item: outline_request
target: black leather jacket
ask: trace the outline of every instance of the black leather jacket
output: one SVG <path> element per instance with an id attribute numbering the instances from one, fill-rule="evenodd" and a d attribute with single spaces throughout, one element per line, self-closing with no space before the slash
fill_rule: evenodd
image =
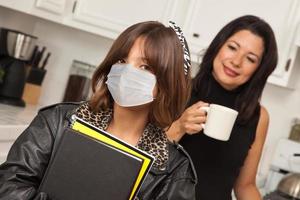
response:
<path id="1" fill-rule="evenodd" d="M 31 123 L 29 127 L 25 130 L 15 142 L 10 150 L 6 162 L 0 166 L 0 200 L 25 200 L 29 199 L 44 200 L 49 199 L 46 194 L 37 192 L 38 188 L 53 152 L 54 152 L 64 130 L 70 124 L 70 118 L 78 104 L 70 103 L 66 104 L 59 104 L 47 107 L 41 110 Z M 176 200 L 187 199 L 195 199 L 195 185 L 197 180 L 193 165 L 188 155 L 180 145 L 169 143 L 169 155 L 168 164 L 165 169 L 158 169 L 153 167 L 144 182 L 138 194 L 138 199 L 172 199 Z"/>

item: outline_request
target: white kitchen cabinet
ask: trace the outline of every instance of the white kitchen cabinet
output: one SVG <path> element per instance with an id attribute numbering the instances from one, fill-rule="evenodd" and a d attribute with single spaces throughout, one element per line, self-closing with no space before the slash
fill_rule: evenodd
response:
<path id="1" fill-rule="evenodd" d="M 167 24 L 169 20 L 173 20 L 182 24 L 186 14 L 190 0 L 126 0 L 122 1 L 114 0 L 106 1 L 108 0 L 29 0 L 24 3 L 23 1 L 15 0 L 10 0 L 8 3 L 7 0 L 0 0 L 0 6 L 11 8 L 32 15 L 56 22 L 68 26 L 79 29 L 99 35 L 114 39 L 127 27 L 135 23 L 148 20 L 155 20 Z"/>
<path id="2" fill-rule="evenodd" d="M 170 19 L 183 21 L 187 7 L 185 3 L 186 0 L 127 0 L 123 1 L 113 0 L 108 1 L 106 0 L 38 0 L 32 13 L 34 15 L 60 23 L 64 25 L 79 29 L 99 35 L 109 38 L 114 39 L 127 27 L 135 23 L 148 20 L 156 20 L 166 24 Z"/>
<path id="3" fill-rule="evenodd" d="M 57 23 L 64 23 L 64 21 L 67 15 L 72 13 L 73 6 L 74 0 L 36 0 L 31 10 L 30 14 L 41 18 L 56 22 Z"/>
<path id="4" fill-rule="evenodd" d="M 0 6 L 6 7 L 15 10 L 29 14 L 37 16 L 44 18 L 48 18 L 52 19 L 50 14 L 57 15 L 63 15 L 65 10 L 66 4 L 66 2 L 71 0 L 28 0 L 24 1 L 16 0 L 0 0 Z"/>
<path id="5" fill-rule="evenodd" d="M 285 87 L 289 85 L 291 76 L 294 66 L 294 62 L 297 51 L 297 47 L 295 41 L 296 30 L 300 15 L 300 0 L 294 0 L 228 0 L 224 1 L 212 0 L 191 0 L 189 10 L 184 24 L 184 30 L 192 52 L 193 54 L 194 62 L 198 56 L 210 43 L 221 28 L 230 21 L 240 16 L 248 14 L 256 15 L 267 21 L 273 28 L 277 42 L 279 51 L 279 62 L 277 68 L 269 79 L 268 82 Z"/>
<path id="6" fill-rule="evenodd" d="M 64 13 L 65 8 L 66 4 L 66 0 L 37 0 L 36 3 L 36 7 L 48 11 L 55 13 L 60 14 L 60 15 Z"/>
<path id="7" fill-rule="evenodd" d="M 8 8 L 35 16 L 49 20 L 60 23 L 62 23 L 66 13 L 68 12 L 67 8 L 71 7 L 69 12 L 71 13 L 72 11 L 72 7 L 74 0 L 28 0 L 24 1 L 16 0 L 0 0 L 0 6 L 2 6 Z"/>
<path id="8" fill-rule="evenodd" d="M 103 35 L 110 38 L 116 38 L 124 29 L 133 24 L 139 22 L 149 20 L 155 20 L 163 22 L 167 22 L 172 12 L 172 8 L 174 7 L 174 1 L 170 0 L 128 0 L 124 1 L 114 0 L 106 1 L 108 0 L 77 0 L 76 6 L 74 10 L 73 20 L 89 25 L 95 26 L 99 28 Z"/>
<path id="9" fill-rule="evenodd" d="M 28 0 L 24 1 L 18 0 L 0 0 L 0 6 L 6 7 L 11 9 L 27 13 L 29 13 L 32 8 L 33 4 L 34 4 L 34 0 Z"/>

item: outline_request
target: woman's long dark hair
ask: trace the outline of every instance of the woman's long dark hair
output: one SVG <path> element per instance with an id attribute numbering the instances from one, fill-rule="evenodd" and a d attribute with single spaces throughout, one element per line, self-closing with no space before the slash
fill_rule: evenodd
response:
<path id="1" fill-rule="evenodd" d="M 243 123 L 250 119 L 259 105 L 259 101 L 268 77 L 276 67 L 278 58 L 277 46 L 274 34 L 272 29 L 268 23 L 258 17 L 250 15 L 246 15 L 235 19 L 223 27 L 215 37 L 204 54 L 199 72 L 193 80 L 194 92 L 208 95 L 208 88 L 210 88 L 210 79 L 213 67 L 213 62 L 220 49 L 229 38 L 238 31 L 247 30 L 262 38 L 264 42 L 264 50 L 261 62 L 257 69 L 249 80 L 242 86 L 235 103 L 235 107 L 239 112 L 239 121 Z"/>

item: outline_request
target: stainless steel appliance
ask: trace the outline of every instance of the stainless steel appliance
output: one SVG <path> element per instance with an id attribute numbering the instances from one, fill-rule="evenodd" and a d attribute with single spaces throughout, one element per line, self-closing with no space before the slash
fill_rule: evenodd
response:
<path id="1" fill-rule="evenodd" d="M 23 107 L 25 104 L 22 98 L 24 88 L 26 80 L 26 62 L 29 61 L 33 48 L 34 48 L 37 37 L 24 33 L 14 30 L 4 28 L 0 28 L 0 102 L 2 103 L 19 106 Z"/>
<path id="2" fill-rule="evenodd" d="M 293 198 L 300 199 L 300 173 L 290 173 L 281 180 L 278 185 L 277 188 L 278 191 L 288 196 Z"/>
<path id="3" fill-rule="evenodd" d="M 291 197 L 279 192 L 280 191 L 275 191 L 273 192 L 268 194 L 262 199 L 265 200 L 298 200 L 298 199 Z"/>
<path id="4" fill-rule="evenodd" d="M 289 177 L 293 174 L 300 174 L 300 159 L 299 155 L 300 151 L 300 143 L 287 139 L 281 139 L 276 146 L 270 169 L 265 186 L 265 190 L 267 194 L 264 198 L 264 200 L 300 200 L 300 198 L 295 196 L 295 195 L 300 193 L 300 177 L 296 176 Z M 295 177 L 299 177 L 298 181 L 295 180 Z"/>

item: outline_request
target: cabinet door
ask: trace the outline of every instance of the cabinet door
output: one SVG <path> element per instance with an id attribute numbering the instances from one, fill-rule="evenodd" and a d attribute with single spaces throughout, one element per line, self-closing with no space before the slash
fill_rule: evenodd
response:
<path id="1" fill-rule="evenodd" d="M 59 14 L 63 14 L 64 10 L 65 10 L 66 0 L 37 0 L 36 5 L 37 8 L 40 8 L 45 10 L 48 11 Z"/>
<path id="2" fill-rule="evenodd" d="M 296 53 L 292 50 L 293 42 L 295 36 L 297 24 L 299 20 L 299 0 L 293 0 L 228 0 L 224 1 L 214 0 L 192 0 L 189 14 L 186 19 L 184 29 L 191 47 L 191 51 L 195 54 L 197 54 L 207 47 L 221 28 L 230 21 L 240 16 L 248 14 L 256 15 L 267 21 L 270 24 L 274 31 L 278 46 L 279 52 L 279 63 L 273 75 L 281 78 L 287 74 L 289 69 L 291 70 L 293 62 Z M 289 63 L 291 68 L 286 67 Z M 278 83 L 284 85 L 287 83 Z"/>
<path id="3" fill-rule="evenodd" d="M 269 77 L 268 82 L 281 86 L 288 87 L 293 87 L 296 78 L 299 78 L 299 75 L 294 72 L 299 71 L 299 67 L 295 66 L 295 62 L 298 50 L 298 48 L 296 40 L 298 35 L 298 31 L 300 23 L 300 1 L 296 0 L 290 0 L 285 2 L 289 4 L 289 8 L 285 11 L 286 15 L 281 27 L 278 27 L 278 30 L 275 30 L 275 34 L 280 35 L 277 38 L 279 54 L 279 61 L 275 71 L 273 72 L 272 76 Z M 276 23 L 275 21 L 271 26 Z"/>
<path id="4" fill-rule="evenodd" d="M 76 9 L 75 7 L 74 12 L 73 19 L 80 22 L 98 27 L 106 30 L 106 37 L 114 38 L 127 27 L 137 22 L 149 20 L 157 20 L 162 22 L 166 22 L 168 17 L 170 14 L 172 6 L 172 0 L 124 0 L 126 1 L 112 0 L 109 1 L 105 0 L 77 0 Z"/>
<path id="5" fill-rule="evenodd" d="M 6 7 L 14 10 L 20 11 L 25 13 L 29 13 L 34 4 L 34 0 L 28 0 L 24 1 L 16 0 L 0 0 L 0 6 Z"/>
<path id="6" fill-rule="evenodd" d="M 37 0 L 35 3 L 34 7 L 32 9 L 30 14 L 39 17 L 49 20 L 59 23 L 62 23 L 64 18 L 67 13 L 68 12 L 72 13 L 71 12 L 72 8 L 69 9 L 69 12 L 66 8 L 69 3 L 71 5 L 68 7 L 72 6 L 72 0 Z"/>

